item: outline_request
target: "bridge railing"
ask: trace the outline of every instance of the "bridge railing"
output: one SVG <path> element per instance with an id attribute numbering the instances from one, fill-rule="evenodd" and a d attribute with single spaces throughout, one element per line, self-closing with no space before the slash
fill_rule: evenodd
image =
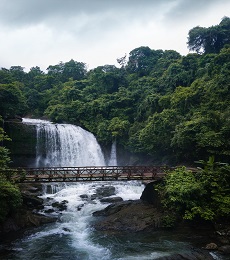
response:
<path id="1" fill-rule="evenodd" d="M 76 181 L 109 180 L 141 180 L 154 179 L 158 176 L 163 175 L 169 167 L 165 166 L 89 166 L 87 167 L 55 167 L 33 168 L 16 168 L 4 170 L 4 173 L 7 174 L 12 175 L 15 180 L 19 182 L 45 181 Z"/>

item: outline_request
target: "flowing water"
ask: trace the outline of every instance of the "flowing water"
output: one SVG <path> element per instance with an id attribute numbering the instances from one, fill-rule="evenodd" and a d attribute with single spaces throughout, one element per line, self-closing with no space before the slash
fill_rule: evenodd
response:
<path id="1" fill-rule="evenodd" d="M 27 119 L 23 118 L 23 123 L 37 126 L 36 127 L 37 135 L 36 158 L 35 167 L 46 167 L 53 166 L 51 167 L 60 166 L 66 167 L 77 166 L 101 166 L 105 165 L 105 160 L 101 148 L 93 134 L 77 126 L 69 124 L 54 124 L 48 121 L 35 119 Z"/>
<path id="2" fill-rule="evenodd" d="M 155 232 L 151 233 L 119 234 L 102 233 L 94 230 L 91 224 L 96 220 L 92 213 L 107 206 L 109 204 L 103 204 L 97 199 L 94 200 L 86 199 L 86 194 L 88 198 L 95 193 L 97 188 L 102 186 L 102 182 L 98 183 L 56 184 L 52 184 L 52 189 L 47 189 L 48 186 L 44 186 L 44 195 L 42 197 L 46 203 L 43 212 L 46 212 L 52 208 L 51 204 L 55 202 L 61 203 L 65 201 L 67 208 L 61 214 L 57 211 L 50 214 L 58 217 L 58 222 L 46 225 L 33 230 L 33 234 L 25 237 L 14 242 L 9 248 L 12 252 L 5 259 L 11 260 L 22 259 L 32 259 L 36 260 L 51 259 L 86 260 L 118 260 L 154 259 L 174 253 L 185 252 L 192 248 L 191 241 L 185 239 L 171 232 Z M 114 186 L 116 195 L 121 197 L 125 200 L 139 198 L 144 187 L 141 183 L 132 181 L 133 182 L 104 182 L 103 186 Z"/>
<path id="3" fill-rule="evenodd" d="M 8 245 L 9 255 L 0 259 L 17 260 L 15 259 L 32 260 L 55 259 L 78 260 L 117 260 L 154 259 L 174 253 L 178 253 L 185 252 L 191 249 L 193 240 L 186 236 L 186 234 L 178 235 L 171 232 L 133 233 L 114 234 L 95 231 L 92 226 L 96 219 L 91 213 L 104 208 L 109 204 L 102 204 L 99 199 L 89 199 L 95 194 L 98 187 L 107 186 L 111 186 L 115 187 L 115 196 L 119 196 L 125 200 L 132 200 L 139 199 L 144 188 L 143 183 L 136 181 L 131 182 L 86 182 L 69 184 L 44 184 L 44 194 L 41 196 L 44 200 L 45 207 L 40 213 L 52 215 L 58 218 L 57 222 L 45 225 L 32 230 L 32 234 L 28 234 L 22 238 Z M 56 125 L 46 121 L 32 120 L 24 120 L 24 123 L 36 125 L 38 139 L 44 139 L 46 153 L 41 142 L 37 141 L 37 166 L 73 166 L 96 165 L 105 165 L 104 157 L 98 144 L 94 136 L 90 133 L 76 126 L 62 124 Z M 66 204 L 66 209 L 60 212 L 51 205 L 56 202 Z M 111 150 L 111 158 L 110 163 L 116 163 L 116 143 Z M 223 259 L 216 256 L 215 259 Z"/>

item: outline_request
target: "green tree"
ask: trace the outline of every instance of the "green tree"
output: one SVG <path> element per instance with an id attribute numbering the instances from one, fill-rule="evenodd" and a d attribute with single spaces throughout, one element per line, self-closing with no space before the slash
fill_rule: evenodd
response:
<path id="1" fill-rule="evenodd" d="M 206 28 L 198 26 L 194 28 L 189 31 L 188 43 L 187 43 L 189 48 L 191 51 L 195 51 L 198 53 L 219 53 L 222 48 L 223 48 L 225 44 L 229 44 L 230 42 L 230 18 L 228 17 L 224 17 L 219 25 L 213 26 Z"/>
<path id="2" fill-rule="evenodd" d="M 20 89 L 20 84 L 16 82 L 15 83 L 7 84 L 0 84 L 0 112 L 3 118 L 13 118 L 17 115 L 23 115 L 27 107 L 26 106 L 25 98 L 24 97 L 21 90 Z"/>
<path id="3" fill-rule="evenodd" d="M 2 146 L 0 146 L 0 206 L 1 204 L 0 211 L 0 223 L 4 221 L 9 214 L 20 207 L 22 203 L 21 194 L 17 186 L 16 186 L 9 181 L 7 176 L 1 171 L 9 167 L 10 159 L 9 154 L 9 150 Z M 8 140 L 10 139 L 6 136 L 2 127 L 0 127 L 0 144 L 2 144 L 4 140 Z M 0 115 L 0 121 L 2 124 L 2 119 Z"/>
<path id="4" fill-rule="evenodd" d="M 226 164 L 213 163 L 213 157 L 210 157 L 208 162 L 203 162 L 205 167 L 200 169 L 197 173 L 194 173 L 184 167 L 178 168 L 173 171 L 166 174 L 165 183 L 158 189 L 163 198 L 163 204 L 166 210 L 176 213 L 181 217 L 185 219 L 192 220 L 201 219 L 215 221 L 221 217 L 229 217 L 230 209 L 230 201 L 229 190 L 230 192 L 229 180 L 230 166 Z"/>

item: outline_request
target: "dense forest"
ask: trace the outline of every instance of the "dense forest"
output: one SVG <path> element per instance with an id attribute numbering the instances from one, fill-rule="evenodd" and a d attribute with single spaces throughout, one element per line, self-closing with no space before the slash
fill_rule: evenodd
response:
<path id="1" fill-rule="evenodd" d="M 55 122 L 67 122 L 81 126 L 95 134 L 99 142 L 103 144 L 110 144 L 114 139 L 128 151 L 152 156 L 166 162 L 170 161 L 176 163 L 193 162 L 199 159 L 207 159 L 210 155 L 214 155 L 216 160 L 226 162 L 230 159 L 230 24 L 230 18 L 224 17 L 219 24 L 208 28 L 196 27 L 190 30 L 188 34 L 188 47 L 192 52 L 184 57 L 174 50 L 153 50 L 145 46 L 134 49 L 128 55 L 117 59 L 119 66 L 110 65 L 100 66 L 89 71 L 85 63 L 72 60 L 49 66 L 46 73 L 38 67 L 32 67 L 27 73 L 22 66 L 13 66 L 8 69 L 0 68 L 0 114 L 3 120 L 26 116 L 38 118 L 47 118 Z"/>

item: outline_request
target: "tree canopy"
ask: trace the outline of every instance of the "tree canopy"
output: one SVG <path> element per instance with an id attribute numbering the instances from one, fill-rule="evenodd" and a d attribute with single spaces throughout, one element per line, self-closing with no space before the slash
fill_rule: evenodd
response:
<path id="1" fill-rule="evenodd" d="M 206 28 L 198 26 L 194 28 L 189 31 L 188 44 L 189 49 L 198 53 L 206 53 L 204 54 L 213 53 L 219 53 L 222 48 L 223 48 L 225 44 L 230 44 L 230 18 L 228 17 L 224 17 L 220 23 L 219 25 L 213 26 Z"/>

